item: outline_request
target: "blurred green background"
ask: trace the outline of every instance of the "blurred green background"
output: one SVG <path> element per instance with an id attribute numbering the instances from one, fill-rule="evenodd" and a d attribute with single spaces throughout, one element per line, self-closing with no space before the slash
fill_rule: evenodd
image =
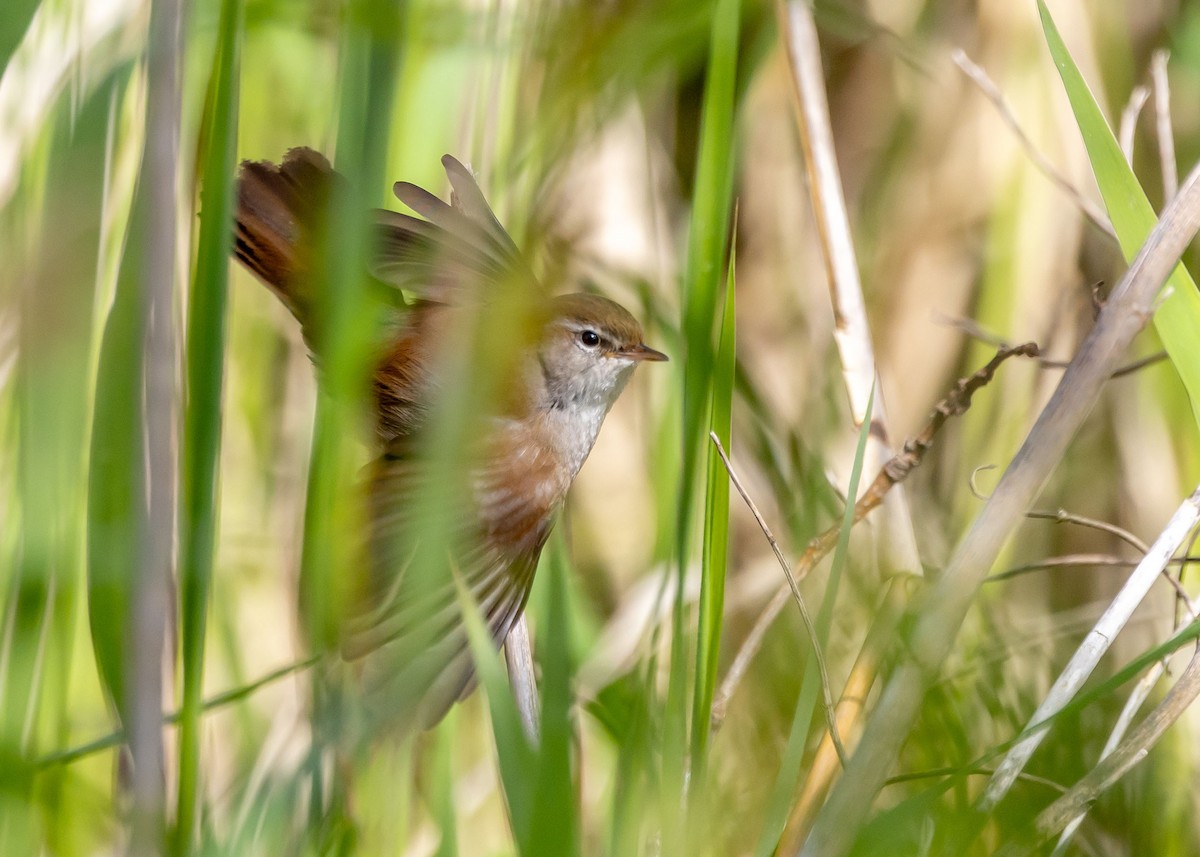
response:
<path id="1" fill-rule="evenodd" d="M 815 535 L 840 521 L 859 443 L 833 338 L 835 320 L 801 152 L 792 82 L 775 7 L 764 0 L 561 2 L 194 0 L 183 7 L 177 48 L 150 35 L 164 7 L 139 0 L 5 0 L 0 38 L 0 853 L 461 854 L 772 854 L 825 727 L 802 682 L 815 665 L 799 613 L 788 603 L 709 733 L 712 696 L 783 577 L 768 544 L 704 441 L 728 407 L 733 464 L 792 562 Z M 376 736 L 369 753 L 331 762 L 309 654 L 318 602 L 335 598 L 354 543 L 354 510 L 323 517 L 331 497 L 352 496 L 366 451 L 352 401 L 325 405 L 291 316 L 227 254 L 235 159 L 277 159 L 299 144 L 323 151 L 351 177 L 361 205 L 398 208 L 390 184 L 400 178 L 448 195 L 438 158 L 446 151 L 471 164 L 501 220 L 559 292 L 596 289 L 630 307 L 673 363 L 639 373 L 608 419 L 545 557 L 528 611 L 546 699 L 543 742 L 531 748 L 505 726 L 502 687 L 474 694 L 434 731 L 410 739 Z M 1100 197 L 1032 1 L 816 3 L 832 126 L 893 444 L 916 432 L 953 381 L 986 363 L 998 341 L 1036 340 L 1050 358 L 1068 361 L 1124 267 L 1120 250 L 1043 171 L 952 54 L 960 48 L 992 77 L 1031 144 L 1087 199 Z M 992 853 L 1094 764 L 1130 689 L 1119 689 L 1059 721 L 1010 797 L 971 835 L 971 806 L 987 778 L 964 770 L 1015 736 L 1117 587 L 1136 552 L 1110 531 L 1029 519 L 993 572 L 1075 557 L 985 586 L 892 774 L 926 774 L 887 786 L 855 848 L 858 854 Z M 1115 524 L 1150 542 L 1200 477 L 1195 419 L 1175 368 L 1162 360 L 1111 383 L 1037 505 Z M 1114 129 L 1160 51 L 1168 51 L 1169 127 L 1157 119 L 1154 93 L 1132 125 L 1132 164 L 1156 210 L 1164 203 L 1163 127 L 1183 173 L 1200 153 L 1200 4 L 1053 0 L 1049 9 Z M 922 566 L 893 585 L 908 594 L 938 571 L 993 484 L 1027 432 L 1062 370 L 1014 360 L 940 438 L 906 486 Z M 1067 854 L 1200 854 L 1195 725 L 1186 717 L 1089 814 Z M 853 530 L 840 587 L 828 601 L 825 654 L 835 699 L 881 606 L 888 535 L 871 519 Z M 137 689 L 181 722 L 164 730 L 159 801 L 139 796 L 117 739 Z M 1158 586 L 1103 663 L 1106 675 L 1168 637 L 1180 619 L 1172 590 Z M 133 655 L 146 573 L 166 579 L 161 694 Z M 153 105 L 155 53 L 181 69 L 179 131 Z M 151 276 L 163 188 L 174 203 L 172 277 Z M 828 592 L 829 559 L 801 584 L 814 614 Z M 168 561 L 147 567 L 147 521 L 167 543 Z M 169 183 L 143 155 L 147 141 L 166 141 Z M 905 653 L 900 631 L 883 648 L 881 672 Z M 356 297 L 342 306 L 353 366 Z M 168 332 L 163 351 L 143 345 L 148 329 Z M 1161 348 L 1147 331 L 1130 360 Z"/>

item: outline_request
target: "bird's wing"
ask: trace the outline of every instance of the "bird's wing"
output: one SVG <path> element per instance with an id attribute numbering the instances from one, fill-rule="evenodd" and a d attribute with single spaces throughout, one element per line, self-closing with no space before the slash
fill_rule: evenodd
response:
<path id="1" fill-rule="evenodd" d="M 430 538 L 429 499 L 436 494 L 429 465 L 410 451 L 412 442 L 398 442 L 373 464 L 370 484 L 372 584 L 368 607 L 350 623 L 341 648 L 347 661 L 364 660 L 364 691 L 368 712 L 388 721 L 429 728 L 473 688 L 474 670 L 460 603 L 460 590 L 474 601 L 497 646 L 501 645 L 525 606 L 540 553 L 551 528 L 548 518 L 513 550 L 499 550 L 481 527 L 473 489 L 450 501 L 462 513 L 440 522 L 445 532 L 435 548 Z M 465 481 L 486 485 L 490 467 L 475 467 Z"/>
<path id="2" fill-rule="evenodd" d="M 408 182 L 395 182 L 394 190 L 396 197 L 425 219 L 390 211 L 377 211 L 371 273 L 380 280 L 415 292 L 423 298 L 448 303 L 459 303 L 481 298 L 489 287 L 517 282 L 526 287 L 537 282 L 520 252 L 491 209 L 469 170 L 447 154 L 442 160 L 453 190 L 451 203 L 447 203 L 425 189 Z"/>

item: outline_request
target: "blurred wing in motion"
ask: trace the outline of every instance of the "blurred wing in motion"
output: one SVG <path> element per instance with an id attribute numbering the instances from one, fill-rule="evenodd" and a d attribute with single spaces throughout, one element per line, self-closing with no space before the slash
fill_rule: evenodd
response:
<path id="1" fill-rule="evenodd" d="M 369 714 L 380 720 L 428 728 L 437 723 L 454 703 L 468 694 L 473 687 L 474 669 L 459 599 L 459 589 L 473 599 L 497 646 L 501 645 L 524 608 L 541 551 L 550 532 L 553 515 L 542 508 L 531 508 L 514 493 L 497 486 L 508 485 L 506 470 L 485 464 L 470 475 L 471 488 L 466 492 L 474 501 L 452 503 L 457 513 L 441 522 L 448 531 L 440 549 L 431 547 L 421 534 L 428 533 L 428 520 L 418 520 L 422 502 L 435 495 L 428 466 L 408 449 L 411 444 L 396 442 L 372 466 L 370 487 L 372 580 L 366 600 L 368 607 L 348 628 L 342 647 L 343 656 L 352 662 L 363 658 L 364 695 Z M 503 517 L 500 531 L 485 522 Z"/>

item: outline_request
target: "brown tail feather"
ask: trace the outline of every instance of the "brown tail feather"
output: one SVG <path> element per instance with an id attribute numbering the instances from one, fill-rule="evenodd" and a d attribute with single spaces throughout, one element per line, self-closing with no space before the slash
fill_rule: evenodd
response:
<path id="1" fill-rule="evenodd" d="M 241 163 L 236 216 L 235 255 L 245 266 L 265 283 L 303 325 L 307 325 L 310 302 L 306 252 L 317 217 L 327 201 L 334 174 L 327 160 L 311 148 L 292 148 L 279 165 L 266 161 Z"/>

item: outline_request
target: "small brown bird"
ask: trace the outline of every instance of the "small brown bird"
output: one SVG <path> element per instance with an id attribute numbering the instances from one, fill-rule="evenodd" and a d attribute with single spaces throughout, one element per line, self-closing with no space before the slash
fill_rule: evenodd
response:
<path id="1" fill-rule="evenodd" d="M 371 467 L 369 484 L 371 580 L 369 608 L 348 627 L 342 653 L 349 659 L 388 652 L 383 668 L 373 668 L 370 688 L 389 715 L 430 727 L 473 686 L 473 670 L 459 603 L 459 588 L 472 594 L 499 647 L 524 609 L 539 557 L 571 485 L 592 448 L 606 415 L 640 361 L 665 361 L 667 356 L 645 345 L 639 322 L 617 303 L 591 294 L 571 294 L 546 300 L 534 334 L 506 364 L 495 406 L 482 416 L 482 432 L 467 454 L 460 514 L 456 508 L 447 552 L 433 558 L 422 555 L 421 508 L 436 479 L 420 451 L 449 372 L 447 336 L 462 329 L 461 316 L 516 284 L 539 296 L 540 286 L 509 235 L 499 223 L 470 172 L 449 154 L 442 158 L 453 192 L 450 205 L 417 186 L 398 181 L 395 196 L 426 219 L 388 211 L 377 211 L 370 271 L 381 282 L 416 293 L 419 298 L 395 321 L 379 355 L 372 381 L 380 456 Z M 289 151 L 281 164 L 243 161 L 238 189 L 236 257 L 269 287 L 298 320 L 319 366 L 320 360 L 311 295 L 314 233 L 337 177 L 323 156 L 305 147 Z"/>

